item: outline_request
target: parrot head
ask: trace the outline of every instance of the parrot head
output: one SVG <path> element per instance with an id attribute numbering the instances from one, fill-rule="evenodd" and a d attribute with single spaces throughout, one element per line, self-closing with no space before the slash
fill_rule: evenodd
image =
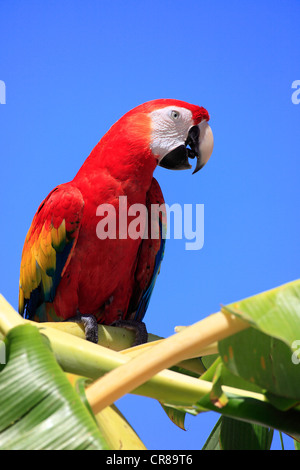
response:
<path id="1" fill-rule="evenodd" d="M 158 100 L 151 103 L 157 103 L 158 107 L 150 113 L 152 126 L 151 140 L 150 145 L 153 154 L 157 156 L 159 166 L 169 169 L 177 170 L 190 169 L 189 158 L 196 158 L 197 162 L 193 174 L 199 171 L 208 162 L 213 150 L 213 133 L 208 123 L 209 115 L 205 108 L 174 100 Z"/>
<path id="2" fill-rule="evenodd" d="M 210 116 L 205 108 L 190 104 L 183 101 L 168 99 L 159 99 L 157 100 L 149 101 L 133 109 L 124 115 L 121 122 L 125 119 L 127 125 L 126 129 L 127 135 L 131 137 L 132 141 L 138 142 L 139 138 L 143 138 L 144 143 L 154 156 L 157 164 L 162 167 L 175 170 L 190 169 L 189 158 L 198 159 L 193 173 L 198 172 L 207 162 L 212 154 L 213 146 L 213 133 L 208 123 Z"/>
<path id="3" fill-rule="evenodd" d="M 213 150 L 213 134 L 208 123 L 210 117 L 206 109 L 183 101 L 171 99 L 157 99 L 142 104 L 132 109 L 122 116 L 108 131 L 93 150 L 83 166 L 79 171 L 79 176 L 83 172 L 95 174 L 95 166 L 108 169 L 112 175 L 119 179 L 140 181 L 142 185 L 147 186 L 151 184 L 153 172 L 157 165 L 172 170 L 192 169 L 189 159 L 197 159 L 193 174 L 199 171 L 208 162 Z"/>

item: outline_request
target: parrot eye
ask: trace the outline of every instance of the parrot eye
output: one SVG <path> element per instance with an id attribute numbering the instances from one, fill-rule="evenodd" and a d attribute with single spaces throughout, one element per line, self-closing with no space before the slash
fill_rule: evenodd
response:
<path id="1" fill-rule="evenodd" d="M 172 110 L 170 114 L 171 118 L 175 121 L 179 119 L 180 115 L 180 113 L 178 111 L 174 110 Z"/>

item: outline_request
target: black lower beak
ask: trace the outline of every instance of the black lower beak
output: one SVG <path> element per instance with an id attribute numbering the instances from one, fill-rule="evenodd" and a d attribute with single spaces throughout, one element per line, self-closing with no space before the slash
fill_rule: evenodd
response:
<path id="1" fill-rule="evenodd" d="M 190 169 L 191 167 L 188 160 L 188 156 L 187 149 L 185 145 L 182 145 L 177 147 L 166 155 L 163 158 L 160 162 L 159 165 L 167 169 L 177 170 Z"/>
<path id="2" fill-rule="evenodd" d="M 159 165 L 167 169 L 179 170 L 186 169 L 190 169 L 191 167 L 188 159 L 197 157 L 197 162 L 196 167 L 193 174 L 200 170 L 204 166 L 201 162 L 201 156 L 199 153 L 199 144 L 200 130 L 198 126 L 193 126 L 189 131 L 189 133 L 184 145 L 181 145 L 174 149 L 162 158 Z"/>

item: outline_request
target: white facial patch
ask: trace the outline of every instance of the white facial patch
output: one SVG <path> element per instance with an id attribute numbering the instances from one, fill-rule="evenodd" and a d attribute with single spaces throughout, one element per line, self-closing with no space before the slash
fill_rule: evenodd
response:
<path id="1" fill-rule="evenodd" d="M 164 156 L 175 148 L 181 145 L 184 145 L 190 128 L 193 124 L 192 112 L 190 110 L 176 106 L 170 106 L 156 110 L 150 113 L 150 115 L 152 122 L 152 137 L 150 147 L 154 155 L 158 155 L 158 161 L 160 161 Z"/>

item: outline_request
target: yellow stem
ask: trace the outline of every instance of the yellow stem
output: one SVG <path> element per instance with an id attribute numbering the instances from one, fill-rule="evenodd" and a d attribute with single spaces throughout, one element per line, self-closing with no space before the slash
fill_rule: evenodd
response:
<path id="1" fill-rule="evenodd" d="M 201 357 L 214 354 L 218 354 L 218 346 L 216 342 L 211 345 L 199 351 L 199 357 L 193 358 L 182 361 L 175 365 L 182 368 L 195 373 L 200 376 L 206 371 L 200 359 Z M 148 351 L 156 345 L 164 341 L 163 339 L 143 344 L 120 351 L 120 354 L 130 356 L 131 358 L 135 357 L 139 355 L 147 350 Z"/>
<path id="2" fill-rule="evenodd" d="M 248 323 L 232 315 L 226 314 L 222 312 L 218 312 L 184 329 L 178 333 L 166 339 L 138 356 L 133 358 L 127 363 L 108 373 L 88 387 L 86 391 L 87 398 L 94 412 L 97 413 L 107 406 L 113 403 L 122 396 L 138 387 L 160 371 L 186 359 L 199 356 L 199 352 L 211 344 L 246 328 L 250 326 Z"/>

